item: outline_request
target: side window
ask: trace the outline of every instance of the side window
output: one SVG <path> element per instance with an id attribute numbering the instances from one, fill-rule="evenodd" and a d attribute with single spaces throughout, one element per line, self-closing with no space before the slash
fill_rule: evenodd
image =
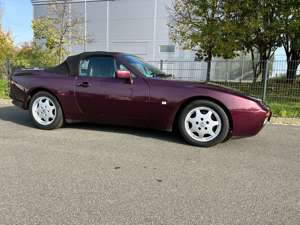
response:
<path id="1" fill-rule="evenodd" d="M 117 67 L 117 70 L 125 71 L 129 71 L 129 69 L 124 65 L 117 61 L 116 63 Z"/>
<path id="2" fill-rule="evenodd" d="M 124 64 L 119 64 L 118 66 L 118 70 L 125 71 L 129 71 L 126 66 L 122 65 Z"/>
<path id="3" fill-rule="evenodd" d="M 115 77 L 115 69 L 116 67 L 114 58 L 109 56 L 92 56 L 81 60 L 80 65 L 79 74 L 80 76 L 93 77 Z"/>

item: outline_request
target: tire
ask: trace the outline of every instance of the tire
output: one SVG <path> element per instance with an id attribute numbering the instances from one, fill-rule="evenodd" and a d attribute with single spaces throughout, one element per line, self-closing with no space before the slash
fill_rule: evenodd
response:
<path id="1" fill-rule="evenodd" d="M 55 97 L 49 93 L 44 91 L 41 91 L 34 95 L 31 100 L 29 105 L 30 115 L 33 121 L 34 125 L 40 129 L 46 130 L 50 130 L 59 128 L 63 126 L 64 122 L 64 118 L 61 106 Z"/>
<path id="2" fill-rule="evenodd" d="M 187 105 L 182 111 L 179 117 L 178 124 L 178 128 L 181 134 L 185 141 L 192 145 L 202 147 L 210 147 L 225 141 L 229 134 L 230 129 L 230 125 L 228 117 L 222 107 L 215 103 L 207 100 L 196 100 Z"/>

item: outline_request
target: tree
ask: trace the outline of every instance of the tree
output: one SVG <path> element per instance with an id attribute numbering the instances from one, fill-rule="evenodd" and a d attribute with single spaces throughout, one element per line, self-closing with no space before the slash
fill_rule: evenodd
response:
<path id="1" fill-rule="evenodd" d="M 56 64 L 57 63 L 56 61 L 55 52 L 50 50 L 46 48 L 42 48 L 36 44 L 34 43 L 25 43 L 20 47 L 15 49 L 14 60 L 13 65 L 14 69 L 21 68 L 33 68 L 50 67 Z"/>
<path id="2" fill-rule="evenodd" d="M 232 58 L 236 56 L 237 44 L 234 38 L 231 37 L 232 33 L 230 33 L 230 24 L 224 21 L 224 1 L 220 0 L 175 0 L 174 4 L 171 10 L 171 21 L 169 25 L 171 32 L 171 36 L 174 42 L 179 44 L 184 48 L 195 50 L 198 58 L 203 59 L 208 63 L 206 80 L 210 81 L 210 75 L 212 58 L 215 57 Z"/>
<path id="3" fill-rule="evenodd" d="M 225 13 L 226 21 L 231 24 L 231 27 L 237 35 L 235 35 L 236 41 L 239 42 L 240 49 L 247 53 L 251 53 L 254 76 L 254 83 L 259 75 L 259 71 L 261 71 L 263 77 L 266 73 L 267 61 L 273 57 L 275 51 L 280 45 L 280 29 L 278 21 L 278 16 L 280 13 L 279 2 L 282 0 L 225 0 Z M 255 60 L 255 54 L 257 51 L 259 59 L 257 63 Z"/>
<path id="4" fill-rule="evenodd" d="M 2 30 L 2 27 L 0 23 L 0 78 L 4 78 L 8 76 L 10 73 L 10 69 L 9 64 L 10 66 L 10 61 L 13 55 L 13 42 L 10 33 L 7 33 Z"/>
<path id="5" fill-rule="evenodd" d="M 287 59 L 287 81 L 292 82 L 295 80 L 297 72 L 298 67 L 300 63 L 300 0 L 290 0 L 288 1 L 281 1 L 281 9 L 282 13 L 279 17 L 281 30 L 282 32 L 281 36 L 282 44 L 285 50 Z"/>
<path id="6" fill-rule="evenodd" d="M 37 42 L 42 43 L 50 50 L 54 50 L 58 56 L 57 61 L 61 62 L 64 57 L 68 54 L 66 47 L 71 44 L 81 44 L 85 42 L 85 38 L 80 30 L 83 23 L 83 18 L 79 17 L 72 17 L 70 9 L 71 0 L 65 0 L 61 1 L 54 0 L 49 4 L 48 11 L 49 15 L 45 17 L 41 17 L 33 20 L 32 26 L 34 34 L 34 37 Z"/>

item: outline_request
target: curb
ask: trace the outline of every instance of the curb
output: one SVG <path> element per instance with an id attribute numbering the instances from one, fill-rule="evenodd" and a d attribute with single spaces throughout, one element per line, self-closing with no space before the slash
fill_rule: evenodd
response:
<path id="1" fill-rule="evenodd" d="M 271 124 L 280 125 L 287 125 L 300 126 L 300 118 L 288 118 L 276 117 L 272 117 L 271 120 Z"/>
<path id="2" fill-rule="evenodd" d="M 12 103 L 10 99 L 0 99 L 0 105 L 11 105 Z"/>

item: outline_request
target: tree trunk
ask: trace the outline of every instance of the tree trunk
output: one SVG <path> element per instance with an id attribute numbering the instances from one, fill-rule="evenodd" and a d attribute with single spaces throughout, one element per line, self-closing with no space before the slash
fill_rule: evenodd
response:
<path id="1" fill-rule="evenodd" d="M 207 72 L 206 81 L 209 82 L 211 78 L 211 70 L 212 56 L 211 52 L 209 52 L 207 59 Z"/>
<path id="2" fill-rule="evenodd" d="M 268 60 L 267 52 L 265 51 L 261 51 L 260 54 L 260 60 L 258 64 L 257 65 L 259 69 L 259 72 L 256 72 L 255 76 L 254 77 L 253 83 L 255 83 L 256 82 L 258 77 L 261 71 L 262 76 L 262 80 L 264 80 L 265 76 L 267 71 L 266 72 Z"/>
<path id="3" fill-rule="evenodd" d="M 266 77 L 267 75 L 267 71 L 268 73 L 267 68 L 267 63 L 268 63 L 267 59 L 263 59 L 261 63 L 262 80 L 265 80 L 265 76 L 268 80 L 268 77 Z"/>
<path id="4" fill-rule="evenodd" d="M 297 71 L 300 61 L 293 60 L 289 60 L 287 63 L 287 82 L 293 83 L 296 78 Z"/>
<path id="5" fill-rule="evenodd" d="M 261 61 L 260 61 L 256 63 L 255 60 L 254 51 L 251 47 L 251 59 L 252 63 L 253 77 L 253 84 L 255 84 L 259 75 L 261 71 Z"/>
<path id="6" fill-rule="evenodd" d="M 252 64 L 253 76 L 253 83 L 257 82 L 256 81 L 256 80 L 257 74 L 256 76 L 257 72 L 257 66 L 255 64 L 254 50 L 251 48 L 251 60 Z"/>
<path id="7" fill-rule="evenodd" d="M 254 60 L 252 63 L 253 73 L 253 83 L 255 84 L 260 73 L 261 69 L 261 62 L 259 62 L 255 64 Z"/>

